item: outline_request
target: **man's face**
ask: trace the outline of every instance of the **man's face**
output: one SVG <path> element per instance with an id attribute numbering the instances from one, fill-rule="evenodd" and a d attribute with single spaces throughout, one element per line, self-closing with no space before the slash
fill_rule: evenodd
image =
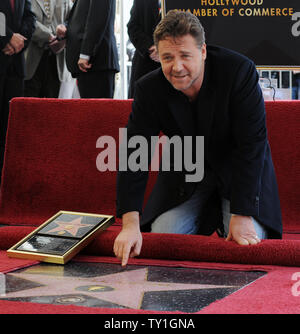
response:
<path id="1" fill-rule="evenodd" d="M 201 87 L 203 80 L 206 55 L 206 47 L 205 43 L 199 50 L 194 38 L 190 35 L 184 35 L 186 36 L 179 37 L 175 39 L 171 37 L 167 37 L 167 38 L 158 42 L 158 51 L 163 72 L 166 78 L 172 85 L 177 90 L 181 91 L 191 99 L 194 99 L 197 95 Z"/>

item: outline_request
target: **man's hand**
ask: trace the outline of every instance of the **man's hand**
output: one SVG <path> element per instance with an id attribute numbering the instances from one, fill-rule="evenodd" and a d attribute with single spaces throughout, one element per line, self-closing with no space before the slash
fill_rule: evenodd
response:
<path id="1" fill-rule="evenodd" d="M 52 34 L 50 34 L 48 41 L 49 43 L 53 42 L 56 38 L 57 37 Z"/>
<path id="2" fill-rule="evenodd" d="M 257 237 L 255 229 L 252 220 L 252 218 L 248 216 L 235 215 L 231 217 L 231 218 L 229 226 L 229 233 L 226 239 L 226 241 L 235 240 L 238 244 L 243 245 L 252 245 L 256 244 L 260 242 L 260 239 Z"/>
<path id="3" fill-rule="evenodd" d="M 56 28 L 56 34 L 58 38 L 65 38 L 66 36 L 67 29 L 65 25 L 61 24 L 59 24 Z"/>
<path id="4" fill-rule="evenodd" d="M 16 53 L 15 52 L 15 51 L 13 47 L 8 43 L 6 45 L 2 50 L 2 52 L 6 55 L 10 56 Z"/>
<path id="5" fill-rule="evenodd" d="M 142 245 L 142 235 L 140 231 L 139 222 L 139 213 L 134 211 L 135 212 L 129 212 L 123 215 L 122 219 L 123 221 L 122 231 L 119 234 L 115 240 L 114 245 L 114 252 L 117 258 L 121 259 L 122 263 L 122 266 L 126 266 L 129 258 L 130 257 L 138 256 L 140 253 Z"/>
<path id="6" fill-rule="evenodd" d="M 79 58 L 78 65 L 79 69 L 83 72 L 88 72 L 86 71 L 92 67 L 92 63 L 91 65 L 87 59 L 85 59 Z"/>
<path id="7" fill-rule="evenodd" d="M 148 51 L 149 51 L 149 55 L 152 60 L 156 62 L 160 62 L 159 56 L 157 50 L 156 45 L 155 47 L 154 45 L 150 47 Z"/>
<path id="8" fill-rule="evenodd" d="M 24 47 L 24 43 L 27 38 L 22 35 L 18 33 L 14 33 L 11 38 L 11 39 L 9 43 L 14 49 L 15 53 L 19 53 Z"/>

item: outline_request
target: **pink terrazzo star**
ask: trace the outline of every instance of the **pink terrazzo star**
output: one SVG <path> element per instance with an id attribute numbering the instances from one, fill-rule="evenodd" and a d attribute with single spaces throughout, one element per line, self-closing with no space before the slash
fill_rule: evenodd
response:
<path id="1" fill-rule="evenodd" d="M 44 285 L 43 286 L 5 294 L 2 298 L 29 297 L 58 295 L 60 296 L 73 294 L 83 294 L 88 296 L 120 305 L 129 308 L 136 309 L 140 309 L 143 301 L 144 293 L 148 291 L 165 291 L 190 290 L 224 288 L 229 288 L 232 286 L 224 285 L 171 283 L 165 282 L 153 282 L 147 280 L 148 272 L 148 268 L 142 268 L 118 273 L 88 278 L 64 276 L 57 276 L 41 274 L 29 274 L 25 272 L 19 273 L 11 273 L 10 275 Z"/>

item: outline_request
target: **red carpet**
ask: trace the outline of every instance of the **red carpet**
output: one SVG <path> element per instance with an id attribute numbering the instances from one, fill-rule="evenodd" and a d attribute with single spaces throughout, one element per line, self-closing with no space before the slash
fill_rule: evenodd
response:
<path id="1" fill-rule="evenodd" d="M 0 273 L 6 273 L 15 270 L 23 268 L 38 263 L 37 261 L 20 259 L 12 259 L 7 257 L 6 252 L 7 251 L 1 250 L 0 251 Z"/>
<path id="2" fill-rule="evenodd" d="M 143 233 L 143 245 L 140 257 L 146 259 L 161 259 L 165 260 L 210 262 L 240 264 L 266 265 L 289 266 L 300 266 L 300 240 L 264 240 L 257 245 L 249 246 L 242 246 L 238 245 L 234 242 L 227 242 L 222 238 L 191 235 L 161 234 L 147 233 Z M 82 254 L 101 256 L 113 256 L 113 244 L 118 232 L 113 228 L 102 233 L 89 245 L 82 251 Z M 0 231 L 1 249 L 7 249 L 12 246 L 22 238 L 34 229 L 30 227 L 1 227 Z"/>
<path id="3" fill-rule="evenodd" d="M 227 242 L 216 237 L 187 236 L 146 234 L 144 236 L 144 244 L 142 253 L 139 258 L 130 260 L 130 264 L 171 266 L 178 267 L 203 268 L 239 270 L 264 271 L 269 273 L 250 285 L 222 299 L 211 304 L 200 311 L 201 314 L 240 314 L 296 313 L 300 311 L 299 297 L 292 293 L 298 290 L 297 281 L 292 280 L 292 275 L 300 271 L 300 241 L 282 240 L 266 240 L 255 246 L 239 246 L 232 242 Z M 39 314 L 68 314 L 93 314 L 97 313 L 106 314 L 144 314 L 153 312 L 138 310 L 134 310 L 95 308 L 90 308 L 75 306 L 69 306 L 47 305 L 31 303 L 26 303 L 26 309 L 23 302 L 0 301 L 0 313 L 10 314 L 15 313 L 28 314 L 32 313 Z M 112 256 L 112 244 L 117 232 L 113 227 L 112 230 L 104 232 L 73 260 L 76 261 L 116 263 L 120 262 Z M 7 249 L 34 228 L 28 227 L 5 227 L 0 229 L 1 249 Z M 1 250 L 0 255 L 1 271 L 6 272 L 35 263 L 32 261 L 13 259 L 8 259 L 5 252 Z M 155 312 L 160 314 L 165 312 Z"/>
<path id="4" fill-rule="evenodd" d="M 292 291 L 300 292 L 298 282 L 292 279 L 298 269 L 293 267 L 242 265 L 238 265 L 218 263 L 210 263 L 186 261 L 173 261 L 138 259 L 131 259 L 130 264 L 173 266 L 179 267 L 233 270 L 255 270 L 268 272 L 266 275 L 251 284 L 224 298 L 215 302 L 196 313 L 203 314 L 298 314 L 300 311 L 299 296 Z M 0 314 L 151 314 L 178 313 L 176 312 L 154 312 L 147 310 L 119 309 L 72 306 L 73 305 L 52 305 L 35 303 L 7 301 L 1 299 L 0 304 Z M 112 263 L 116 262 L 116 258 L 102 257 L 78 256 L 73 261 L 101 262 Z"/>
<path id="5" fill-rule="evenodd" d="M 300 308 L 299 296 L 293 294 L 294 288 L 297 289 L 297 282 L 292 279 L 293 274 L 300 269 L 281 267 L 269 272 L 269 273 L 251 284 L 247 287 L 240 290 L 225 298 L 210 305 L 198 313 L 205 314 L 299 314 Z"/>

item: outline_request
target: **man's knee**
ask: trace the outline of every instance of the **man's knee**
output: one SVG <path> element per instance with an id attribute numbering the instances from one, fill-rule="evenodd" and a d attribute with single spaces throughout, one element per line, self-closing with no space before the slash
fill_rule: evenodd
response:
<path id="1" fill-rule="evenodd" d="M 156 233 L 165 233 L 186 234 L 193 234 L 197 233 L 198 227 L 197 220 L 193 217 L 183 216 L 174 212 L 166 212 L 161 215 L 152 223 L 151 228 L 151 232 Z"/>

